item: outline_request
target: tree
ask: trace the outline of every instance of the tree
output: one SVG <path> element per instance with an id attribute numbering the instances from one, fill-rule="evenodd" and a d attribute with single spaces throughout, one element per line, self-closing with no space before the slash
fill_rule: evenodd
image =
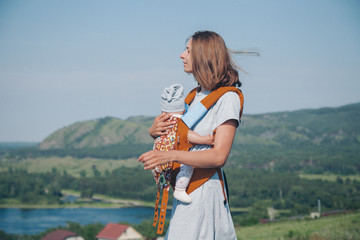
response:
<path id="1" fill-rule="evenodd" d="M 87 176 L 85 175 L 87 175 L 85 170 L 81 170 L 80 172 L 80 176 L 84 178 Z"/>
<path id="2" fill-rule="evenodd" d="M 96 177 L 100 177 L 101 175 L 100 171 L 97 169 L 95 165 L 92 165 L 93 175 Z"/>

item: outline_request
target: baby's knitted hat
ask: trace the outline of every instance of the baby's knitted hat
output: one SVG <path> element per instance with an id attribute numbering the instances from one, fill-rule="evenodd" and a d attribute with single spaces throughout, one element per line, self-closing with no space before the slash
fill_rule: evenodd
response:
<path id="1" fill-rule="evenodd" d="M 180 112 L 184 110 L 185 108 L 183 86 L 179 84 L 174 84 L 169 87 L 164 89 L 164 90 L 161 95 L 161 99 L 160 102 L 161 106 L 161 110 L 165 112 Z"/>

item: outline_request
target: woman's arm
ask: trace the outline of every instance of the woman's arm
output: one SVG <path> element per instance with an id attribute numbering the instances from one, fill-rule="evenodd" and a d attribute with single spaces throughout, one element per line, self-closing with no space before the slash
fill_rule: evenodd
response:
<path id="1" fill-rule="evenodd" d="M 237 123 L 235 120 L 228 120 L 217 128 L 216 135 L 215 134 L 214 148 L 202 151 L 177 151 L 177 150 L 165 152 L 157 151 L 153 150 L 145 153 L 140 156 L 138 160 L 143 163 L 145 169 L 152 169 L 160 165 L 173 161 L 183 164 L 201 168 L 222 167 L 226 162 L 228 156 L 230 152 L 233 141 L 235 134 Z"/>
<path id="2" fill-rule="evenodd" d="M 154 139 L 160 136 L 168 134 L 167 130 L 171 128 L 172 125 L 176 124 L 176 121 L 167 121 L 171 116 L 171 114 L 167 113 L 162 113 L 154 119 L 154 121 L 152 125 L 149 129 L 149 135 Z"/>

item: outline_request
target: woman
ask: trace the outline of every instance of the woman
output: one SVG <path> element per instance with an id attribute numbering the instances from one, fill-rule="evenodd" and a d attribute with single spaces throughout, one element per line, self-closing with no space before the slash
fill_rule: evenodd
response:
<path id="1" fill-rule="evenodd" d="M 212 133 L 216 128 L 216 134 L 213 146 L 205 145 L 196 145 L 189 151 L 172 151 L 168 152 L 150 151 L 143 154 L 138 158 L 144 165 L 145 169 L 152 169 L 157 166 L 173 161 L 199 168 L 205 168 L 222 167 L 226 162 L 231 149 L 236 129 L 239 124 L 240 108 L 240 98 L 235 92 L 227 92 L 215 103 L 201 120 L 194 126 L 193 131 L 204 136 Z M 190 194 L 192 204 L 186 204 L 174 199 L 172 214 L 166 238 L 171 240 L 178 239 L 217 239 L 221 240 L 236 239 L 236 235 L 230 213 L 228 203 L 224 204 L 224 196 L 222 186 L 217 172 L 210 179 Z M 200 88 L 191 104 L 190 108 L 207 96 L 211 91 L 224 86 L 241 86 L 236 68 L 232 61 L 224 40 L 217 33 L 208 31 L 197 32 L 188 40 L 186 50 L 179 56 L 183 61 L 185 72 L 192 73 Z M 171 123 L 166 123 L 168 115 L 162 114 L 156 118 L 149 132 L 152 137 L 157 137 L 164 134 Z"/>

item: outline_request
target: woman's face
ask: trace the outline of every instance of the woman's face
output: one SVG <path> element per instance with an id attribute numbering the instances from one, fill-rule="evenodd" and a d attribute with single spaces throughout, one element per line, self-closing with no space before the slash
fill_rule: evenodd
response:
<path id="1" fill-rule="evenodd" d="M 191 44 L 192 40 L 190 39 L 187 44 L 185 51 L 180 55 L 180 57 L 183 61 L 184 67 L 184 71 L 187 73 L 192 73 L 192 69 L 191 52 Z"/>

